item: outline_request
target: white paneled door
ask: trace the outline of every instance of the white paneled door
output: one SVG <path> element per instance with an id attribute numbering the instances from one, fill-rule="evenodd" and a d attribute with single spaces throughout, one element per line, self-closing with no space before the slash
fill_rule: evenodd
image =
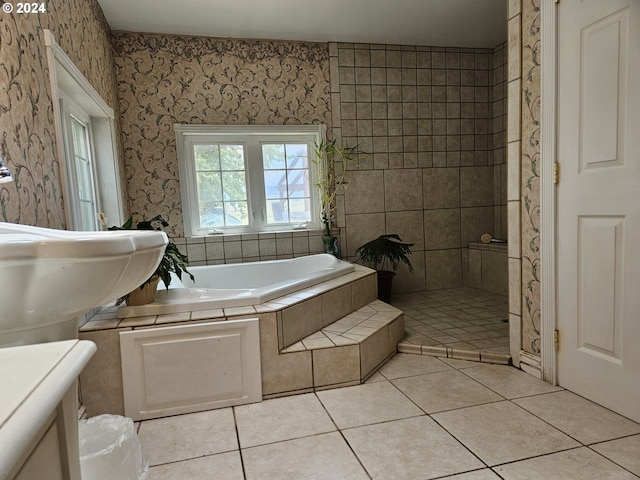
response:
<path id="1" fill-rule="evenodd" d="M 640 0 L 561 0 L 558 6 L 558 104 L 557 157 L 560 167 L 557 202 L 557 318 L 560 340 L 558 355 L 558 378 L 560 385 L 640 422 Z"/>

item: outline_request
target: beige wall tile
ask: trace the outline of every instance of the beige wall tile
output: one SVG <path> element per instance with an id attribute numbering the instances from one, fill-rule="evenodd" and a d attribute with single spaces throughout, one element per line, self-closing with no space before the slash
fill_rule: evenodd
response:
<path id="1" fill-rule="evenodd" d="M 276 253 L 279 258 L 283 258 L 289 255 L 289 256 L 293 254 L 293 241 L 291 235 L 286 235 L 282 236 L 276 236 Z"/>
<path id="2" fill-rule="evenodd" d="M 293 251 L 294 255 L 305 255 L 309 254 L 309 240 L 308 233 L 304 231 L 305 235 L 303 236 L 293 236 Z"/>
<path id="3" fill-rule="evenodd" d="M 521 212 L 521 201 L 510 201 L 507 206 L 508 210 L 509 235 L 508 240 L 508 254 L 510 258 L 519 258 L 521 255 L 521 222 L 520 218 Z"/>
<path id="4" fill-rule="evenodd" d="M 422 179 L 421 170 L 415 169 L 398 169 L 384 171 L 384 185 L 385 207 L 385 211 L 392 211 L 415 210 L 423 208 L 423 202 Z"/>
<path id="5" fill-rule="evenodd" d="M 220 260 L 224 261 L 224 245 L 221 240 L 220 242 L 211 243 L 209 242 L 206 243 L 206 258 L 207 262 Z"/>
<path id="6" fill-rule="evenodd" d="M 230 259 L 235 259 L 242 258 L 242 241 L 224 241 L 224 248 L 225 260 Z"/>
<path id="7" fill-rule="evenodd" d="M 425 252 L 426 265 L 427 269 L 426 286 L 428 290 L 434 290 L 450 288 L 457 288 L 462 286 L 462 278 L 461 249 L 448 249 L 446 250 L 438 250 Z"/>
<path id="8" fill-rule="evenodd" d="M 264 238 L 259 240 L 259 251 L 261 257 L 271 256 L 275 256 L 277 254 L 276 247 L 276 242 L 275 238 Z"/>
<path id="9" fill-rule="evenodd" d="M 262 385 L 263 395 L 268 395 L 311 388 L 313 383 L 312 374 L 312 365 L 311 352 L 307 351 L 279 355 L 279 348 L 275 314 L 261 314 L 260 319 L 260 338 L 262 378 Z"/>
<path id="10" fill-rule="evenodd" d="M 398 234 L 405 243 L 413 243 L 412 251 L 424 250 L 424 233 L 423 216 L 422 211 L 407 211 L 403 212 L 390 212 L 386 214 L 386 231 L 389 233 Z"/>
<path id="11" fill-rule="evenodd" d="M 348 173 L 348 178 L 349 184 L 345 192 L 345 214 L 370 213 L 380 212 L 384 211 L 384 194 L 383 171 L 354 171 Z"/>
<path id="12" fill-rule="evenodd" d="M 314 386 L 319 387 L 360 380 L 360 349 L 359 345 L 349 345 L 347 346 L 338 347 L 327 349 L 319 349 L 313 351 L 313 364 Z"/>
<path id="13" fill-rule="evenodd" d="M 461 206 L 464 207 L 493 205 L 494 187 L 494 181 L 493 166 L 478 166 L 474 167 L 460 167 L 460 190 Z"/>
<path id="14" fill-rule="evenodd" d="M 186 248 L 186 253 L 190 261 L 196 262 L 199 261 L 206 261 L 206 251 L 204 242 L 202 243 L 192 244 L 188 244 Z"/>
<path id="15" fill-rule="evenodd" d="M 282 310 L 282 343 L 279 348 L 287 347 L 309 335 L 318 331 L 322 328 L 322 306 L 320 297 L 315 297 Z"/>
<path id="16" fill-rule="evenodd" d="M 353 310 L 356 310 L 368 304 L 377 298 L 377 278 L 375 272 L 351 284 L 352 290 L 352 302 Z"/>
<path id="17" fill-rule="evenodd" d="M 509 316 L 510 352 L 514 366 L 519 367 L 520 363 L 520 352 L 522 349 L 522 316 L 511 313 L 510 312 Z"/>
<path id="18" fill-rule="evenodd" d="M 361 377 L 365 378 L 385 360 L 389 356 L 391 352 L 389 348 L 389 335 L 388 328 L 383 328 L 365 340 L 360 345 L 360 365 Z"/>
<path id="19" fill-rule="evenodd" d="M 521 157 L 520 146 L 520 141 L 509 142 L 507 149 L 508 160 L 507 163 L 508 169 L 507 176 L 507 201 L 520 200 L 520 194 Z"/>
<path id="20" fill-rule="evenodd" d="M 452 248 L 458 248 L 462 246 L 461 241 L 461 232 L 460 228 L 461 224 L 461 210 L 456 208 L 450 209 L 424 210 L 424 225 L 425 249 L 430 250 Z"/>
<path id="21" fill-rule="evenodd" d="M 352 289 L 351 285 L 346 285 L 330 291 L 321 295 L 322 313 L 322 327 L 326 326 L 345 316 L 353 311 L 352 306 Z"/>
<path id="22" fill-rule="evenodd" d="M 482 253 L 479 249 L 469 248 L 468 251 L 468 286 L 475 288 L 482 288 Z"/>
<path id="23" fill-rule="evenodd" d="M 244 240 L 241 242 L 242 250 L 242 258 L 251 257 L 257 257 L 260 255 L 259 248 L 259 244 L 257 239 L 255 240 Z"/>
<path id="24" fill-rule="evenodd" d="M 510 81 L 521 77 L 521 16 L 516 16 L 511 18 L 508 22 L 508 74 L 507 79 Z"/>
<path id="25" fill-rule="evenodd" d="M 460 168 L 430 168 L 423 170 L 424 186 L 424 206 L 427 209 L 442 208 L 454 208 L 460 206 Z"/>
<path id="26" fill-rule="evenodd" d="M 522 286 L 521 279 L 521 260 L 518 258 L 509 258 L 508 262 L 509 274 L 509 312 L 514 314 L 521 315 L 521 290 Z"/>
<path id="27" fill-rule="evenodd" d="M 354 257 L 356 249 L 367 242 L 376 238 L 385 233 L 385 213 L 374 213 L 372 214 L 346 215 L 346 225 L 347 229 L 346 242 L 346 253 L 348 257 Z"/>
<path id="28" fill-rule="evenodd" d="M 98 349 L 80 375 L 80 385 L 82 401 L 86 408 L 87 417 L 108 413 L 109 414 L 124 415 L 124 407 L 122 377 L 122 370 L 118 330 L 102 330 L 104 331 L 80 332 L 79 339 L 93 341 Z"/>
<path id="29" fill-rule="evenodd" d="M 482 251 L 482 288 L 491 292 L 504 295 L 508 295 L 509 284 L 508 277 L 508 264 L 506 252 Z"/>
<path id="30" fill-rule="evenodd" d="M 493 234 L 493 207 L 470 207 L 461 209 L 461 241 L 462 245 L 466 245 L 471 242 L 478 242 L 482 234 L 487 233 Z"/>
<path id="31" fill-rule="evenodd" d="M 508 142 L 519 141 L 521 137 L 520 124 L 521 126 L 521 82 L 519 78 L 508 82 L 508 117 L 507 140 Z"/>
<path id="32" fill-rule="evenodd" d="M 508 18 L 511 18 L 521 13 L 521 4 L 522 0 L 509 0 L 508 5 Z"/>
<path id="33" fill-rule="evenodd" d="M 388 327 L 389 331 L 389 350 L 393 351 L 397 350 L 399 343 L 404 339 L 405 335 L 405 329 L 404 316 L 402 313 L 397 319 L 390 323 Z"/>

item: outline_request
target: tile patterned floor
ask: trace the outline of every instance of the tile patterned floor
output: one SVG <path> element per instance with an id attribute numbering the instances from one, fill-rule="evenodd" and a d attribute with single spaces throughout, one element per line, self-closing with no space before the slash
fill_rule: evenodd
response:
<path id="1" fill-rule="evenodd" d="M 569 480 L 640 479 L 640 425 L 613 413 L 563 389 L 550 385 L 512 367 L 421 355 L 397 354 L 365 384 L 349 387 L 269 400 L 260 403 L 140 422 L 139 436 L 150 467 L 148 480 L 190 479 L 253 480 L 325 479 L 329 480 L 376 479 L 520 480 L 537 479 Z"/>
<path id="2" fill-rule="evenodd" d="M 392 300 L 393 305 L 404 311 L 406 336 L 402 343 L 406 351 L 413 351 L 416 346 L 422 353 L 457 358 L 480 360 L 480 354 L 484 353 L 487 359 L 498 360 L 498 363 L 508 363 L 509 349 L 508 297 L 468 287 L 456 289 L 395 294 Z"/>

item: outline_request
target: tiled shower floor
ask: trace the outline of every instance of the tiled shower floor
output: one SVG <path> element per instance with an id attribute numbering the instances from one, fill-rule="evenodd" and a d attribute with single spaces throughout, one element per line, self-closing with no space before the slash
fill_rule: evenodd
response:
<path id="1" fill-rule="evenodd" d="M 509 363 L 508 297 L 473 288 L 468 287 L 456 289 L 394 294 L 391 304 L 404 311 L 406 336 L 400 346 L 400 351 L 411 353 L 419 353 L 445 357 L 496 363 Z"/>

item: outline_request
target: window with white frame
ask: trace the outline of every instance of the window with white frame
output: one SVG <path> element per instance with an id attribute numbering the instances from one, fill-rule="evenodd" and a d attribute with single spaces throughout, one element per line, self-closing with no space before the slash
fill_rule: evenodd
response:
<path id="1" fill-rule="evenodd" d="M 60 47 L 49 30 L 44 29 L 43 33 L 45 42 L 50 78 L 50 82 L 55 114 L 54 123 L 61 163 L 64 206 L 68 228 L 76 230 L 100 230 L 99 213 L 103 213 L 110 225 L 121 225 L 124 221 L 124 201 L 116 152 L 115 119 L 113 111 Z"/>
<path id="2" fill-rule="evenodd" d="M 325 126 L 220 126 L 175 124 L 175 129 L 180 173 L 185 236 L 194 236 L 215 233 L 244 233 L 303 228 L 319 228 L 318 200 L 313 186 L 316 182 L 314 145 L 319 144 L 325 133 Z"/>
<path id="3" fill-rule="evenodd" d="M 72 194 L 68 195 L 67 208 L 71 208 L 71 215 L 73 219 L 73 228 L 77 230 L 94 231 L 99 229 L 97 191 L 94 170 L 93 140 L 91 129 L 91 123 L 89 115 L 70 99 L 61 93 L 60 99 L 66 161 L 67 183 L 76 186 Z"/>

